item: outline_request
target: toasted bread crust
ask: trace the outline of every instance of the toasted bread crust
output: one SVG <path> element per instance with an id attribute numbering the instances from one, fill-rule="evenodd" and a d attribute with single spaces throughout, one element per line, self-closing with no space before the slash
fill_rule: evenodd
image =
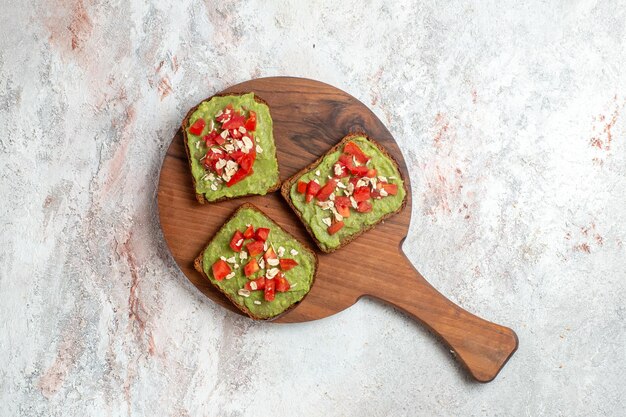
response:
<path id="1" fill-rule="evenodd" d="M 254 320 L 271 321 L 285 314 L 290 311 L 302 302 L 308 295 L 310 291 L 306 293 L 300 301 L 294 303 L 281 313 L 275 316 L 267 318 L 262 318 L 255 315 L 244 305 L 239 305 L 233 297 L 218 286 L 208 277 L 203 268 L 203 257 L 204 253 L 213 241 L 215 237 L 230 220 L 238 214 L 240 210 L 247 208 L 255 210 L 259 212 L 269 219 L 274 225 L 295 240 L 299 242 L 306 251 L 312 255 L 315 261 L 312 279 L 310 289 L 314 285 L 316 275 L 318 268 L 318 258 L 314 251 L 302 242 L 285 230 L 259 208 L 253 204 L 249 203 L 244 203 L 235 210 L 218 230 L 211 238 L 206 246 L 194 260 L 194 268 L 208 281 L 223 294 L 238 308 Z"/>
<path id="2" fill-rule="evenodd" d="M 364 132 L 356 131 L 345 136 L 341 141 L 331 148 L 315 161 L 304 168 L 285 181 L 281 187 L 281 194 L 291 208 L 299 218 L 312 238 L 315 242 L 320 250 L 325 253 L 331 253 L 343 247 L 364 233 L 373 228 L 386 219 L 400 212 L 405 208 L 407 201 L 408 191 L 405 180 L 395 158 L 391 155 L 378 143 L 372 139 Z M 311 227 L 303 218 L 301 213 L 291 200 L 290 191 L 294 183 L 303 175 L 310 171 L 315 167 L 318 166 L 327 155 L 339 150 L 349 141 L 356 137 L 365 137 L 383 153 L 386 157 L 390 159 L 395 166 L 399 174 L 402 181 L 402 185 L 405 191 L 405 196 L 400 207 L 395 211 L 384 215 L 374 224 L 364 226 L 359 232 L 344 238 L 336 248 L 324 248 L 316 237 Z"/>
<path id="3" fill-rule="evenodd" d="M 188 142 L 187 129 L 189 126 L 189 120 L 191 116 L 203 102 L 208 101 L 215 97 L 234 96 L 239 96 L 249 93 L 241 92 L 235 92 L 231 93 L 219 93 L 205 99 L 189 110 L 182 122 L 181 127 L 183 133 L 184 145 L 185 151 L 188 159 L 188 163 L 194 191 L 196 190 L 196 178 L 191 174 L 192 164 L 192 158 L 189 149 Z M 246 194 L 234 197 L 223 197 L 210 201 L 205 198 L 203 194 L 196 193 L 196 199 L 200 204 L 213 203 L 230 199 L 240 198 L 255 195 L 259 194 Z M 279 189 L 281 184 L 280 177 L 280 169 L 277 163 L 278 177 L 277 183 L 270 187 L 267 191 L 267 193 L 273 192 Z M 254 98 L 257 103 L 265 104 L 269 108 L 271 107 L 266 101 L 254 94 Z"/>

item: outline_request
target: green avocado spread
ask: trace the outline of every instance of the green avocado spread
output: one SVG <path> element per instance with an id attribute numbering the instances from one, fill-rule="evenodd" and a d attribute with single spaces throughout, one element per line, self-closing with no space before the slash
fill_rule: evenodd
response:
<path id="1" fill-rule="evenodd" d="M 314 255 L 308 250 L 296 239 L 281 229 L 270 219 L 258 210 L 244 206 L 220 229 L 202 255 L 204 272 L 214 284 L 225 292 L 241 307 L 245 307 L 255 316 L 262 319 L 267 319 L 279 315 L 295 303 L 299 302 L 310 290 L 316 270 L 316 261 Z M 294 259 L 299 265 L 283 273 L 290 285 L 290 289 L 286 292 L 276 292 L 274 301 L 265 301 L 263 290 L 251 291 L 247 298 L 238 293 L 246 283 L 265 274 L 268 270 L 263 268 L 248 278 L 244 273 L 244 267 L 252 257 L 244 255 L 246 259 L 242 259 L 241 254 L 246 252 L 246 245 L 253 240 L 245 240 L 242 251 L 238 252 L 233 251 L 229 244 L 236 230 L 245 231 L 247 225 L 252 225 L 256 229 L 260 227 L 269 228 L 270 232 L 267 240 L 268 246 L 272 246 L 281 259 L 285 258 Z M 212 265 L 222 257 L 226 258 L 234 274 L 233 278 L 217 281 L 213 276 Z M 263 255 L 254 256 L 258 261 Z M 284 250 L 284 256 L 280 255 Z"/>
<path id="2" fill-rule="evenodd" d="M 278 182 L 278 165 L 276 157 L 276 151 L 273 134 L 273 125 L 268 105 L 255 101 L 253 92 L 249 94 L 214 97 L 207 101 L 201 103 L 189 119 L 188 126 L 192 126 L 197 119 L 203 118 L 206 124 L 201 134 L 196 136 L 190 133 L 187 126 L 187 143 L 191 160 L 191 169 L 196 185 L 196 193 L 204 195 L 207 201 L 213 201 L 220 198 L 227 198 L 253 194 L 265 195 L 269 189 Z M 215 118 L 218 112 L 222 111 L 230 103 L 235 110 L 246 112 L 250 110 L 256 112 L 256 118 L 257 122 L 254 136 L 256 143 L 256 158 L 253 165 L 253 173 L 237 183 L 229 187 L 223 182 L 216 184 L 207 179 L 208 172 L 201 161 L 207 152 L 207 148 L 202 137 L 210 132 L 212 124 L 217 124 Z M 215 189 L 210 188 L 213 184 Z"/>
<path id="3" fill-rule="evenodd" d="M 378 177 L 386 177 L 389 183 L 397 184 L 397 194 L 378 199 L 371 199 L 372 211 L 365 213 L 352 211 L 350 217 L 343 219 L 344 225 L 339 231 L 332 235 L 327 232 L 328 226 L 321 220 L 329 216 L 329 212 L 323 209 L 313 201 L 308 204 L 305 200 L 305 194 L 297 192 L 297 181 L 295 181 L 290 190 L 290 197 L 293 204 L 300 213 L 302 218 L 309 226 L 322 249 L 331 250 L 337 248 L 345 238 L 360 232 L 364 227 L 375 224 L 385 215 L 396 211 L 401 207 L 406 196 L 405 188 L 395 162 L 388 157 L 374 144 L 364 137 L 355 137 L 351 141 L 355 143 L 371 160 L 367 167 L 376 169 Z M 316 178 L 322 186 L 328 181 L 328 175 L 333 176 L 333 167 L 342 153 L 342 148 L 323 157 L 322 162 L 300 177 L 300 181 L 308 182 Z M 348 177 L 341 180 L 344 185 L 348 184 Z"/>

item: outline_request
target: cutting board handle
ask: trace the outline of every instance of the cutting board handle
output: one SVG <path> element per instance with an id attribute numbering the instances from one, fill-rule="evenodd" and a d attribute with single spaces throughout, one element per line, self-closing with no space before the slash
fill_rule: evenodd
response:
<path id="1" fill-rule="evenodd" d="M 389 278 L 390 288 L 377 289 L 368 295 L 387 302 L 402 310 L 424 324 L 443 340 L 475 379 L 481 382 L 488 382 L 493 380 L 518 347 L 518 339 L 516 333 L 511 329 L 485 320 L 472 314 L 450 301 L 429 284 L 413 266 L 405 255 L 401 253 L 398 269 L 394 268 Z"/>

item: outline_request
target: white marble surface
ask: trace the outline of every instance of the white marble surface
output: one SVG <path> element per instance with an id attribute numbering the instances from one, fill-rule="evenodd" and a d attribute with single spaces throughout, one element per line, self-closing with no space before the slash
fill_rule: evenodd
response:
<path id="1" fill-rule="evenodd" d="M 626 62 L 626 4 L 622 1 L 396 1 L 191 1 L 0 0 L 0 271 L 0 416 L 526 416 L 626 416 Z M 209 94 L 251 77 L 293 75 L 318 79 L 344 89 L 372 107 L 398 140 L 410 168 L 414 203 L 411 230 L 404 248 L 418 269 L 443 293 L 472 312 L 516 329 L 521 347 L 494 382 L 485 385 L 473 383 L 438 342 L 414 322 L 386 305 L 366 300 L 330 319 L 299 325 L 258 324 L 228 312 L 203 297 L 176 268 L 158 228 L 155 199 L 158 171 L 167 145 L 188 108 Z"/>

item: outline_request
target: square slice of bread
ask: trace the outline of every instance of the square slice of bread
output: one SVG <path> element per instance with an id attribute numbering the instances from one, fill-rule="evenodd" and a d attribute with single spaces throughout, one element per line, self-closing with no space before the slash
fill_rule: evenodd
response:
<path id="1" fill-rule="evenodd" d="M 192 145 L 198 140 L 187 132 L 191 124 L 191 119 L 194 114 L 203 103 L 209 102 L 215 98 L 223 97 L 226 98 L 230 97 L 237 98 L 254 93 L 220 93 L 210 97 L 204 100 L 189 110 L 182 123 L 182 127 L 184 146 L 187 156 L 190 173 L 197 201 L 202 204 L 209 202 L 217 202 L 234 198 L 239 198 L 252 195 L 265 194 L 278 190 L 280 186 L 280 177 L 277 158 L 276 157 L 276 148 L 273 133 L 273 122 L 271 118 L 270 107 L 268 103 L 258 96 L 254 94 L 254 102 L 260 105 L 268 107 L 267 116 L 268 120 L 262 120 L 258 119 L 256 123 L 268 123 L 272 124 L 268 137 L 262 139 L 265 145 L 261 154 L 257 153 L 257 160 L 266 159 L 275 165 L 276 172 L 269 176 L 264 173 L 255 171 L 253 174 L 233 186 L 240 190 L 231 196 L 224 196 L 221 190 L 202 189 L 201 179 L 194 176 L 194 165 L 198 171 L 202 152 L 205 148 L 199 149 Z M 261 191 L 248 191 L 240 184 L 244 183 L 253 186 L 257 185 L 264 180 L 263 176 L 270 178 L 275 177 L 275 182 L 267 184 Z M 253 170 L 255 165 L 259 161 L 254 161 Z"/>
<path id="2" fill-rule="evenodd" d="M 221 292 L 237 307 L 243 312 L 255 320 L 272 320 L 288 312 L 302 302 L 314 284 L 318 265 L 318 259 L 316 253 L 286 231 L 256 206 L 249 203 L 245 203 L 237 208 L 210 240 L 194 261 L 194 268 L 206 279 Z M 305 292 L 300 288 L 294 286 L 286 293 L 276 292 L 274 301 L 262 301 L 262 294 L 256 291 L 249 297 L 243 297 L 237 294 L 236 290 L 241 288 L 244 283 L 250 281 L 243 273 L 244 266 L 242 261 L 231 280 L 216 281 L 211 272 L 212 263 L 217 261 L 222 256 L 229 258 L 234 255 L 237 260 L 237 255 L 229 246 L 233 225 L 240 225 L 235 229 L 242 231 L 246 224 L 251 224 L 256 228 L 260 226 L 249 222 L 250 212 L 257 213 L 263 221 L 262 227 L 270 228 L 268 242 L 273 243 L 278 233 L 282 239 L 283 244 L 290 242 L 284 257 L 294 259 L 299 262 L 298 266 L 285 272 L 285 277 L 293 285 L 294 276 L 293 271 L 297 272 L 297 268 L 305 265 L 311 269 L 309 286 Z M 281 299 L 280 303 L 289 302 L 284 310 L 271 314 L 267 312 L 268 308 L 274 308 L 269 304 Z M 208 258 L 212 258 L 209 266 L 204 263 Z M 244 248 L 249 241 L 245 240 Z M 261 301 L 258 305 L 253 301 Z M 250 261 L 249 256 L 245 261 Z M 299 283 L 303 281 L 295 281 Z"/>
<path id="3" fill-rule="evenodd" d="M 404 179 L 396 161 L 382 146 L 370 138 L 364 132 L 356 132 L 347 135 L 336 145 L 314 162 L 310 164 L 284 182 L 281 188 L 281 194 L 295 213 L 300 219 L 322 252 L 330 253 L 346 245 L 384 220 L 398 213 L 405 207 L 408 193 Z M 398 189 L 401 193 L 402 199 L 394 210 L 384 213 L 369 224 L 364 223 L 351 233 L 344 233 L 340 230 L 336 239 L 329 235 L 324 228 L 319 227 L 315 230 L 311 222 L 307 220 L 298 206 L 302 206 L 304 195 L 296 193 L 297 182 L 304 176 L 312 177 L 311 173 L 317 173 L 319 166 L 327 159 L 337 152 L 341 153 L 346 143 L 353 141 L 358 138 L 363 138 L 371 145 L 373 149 L 377 149 L 382 157 L 389 161 L 396 177 L 402 183 Z M 327 172 L 320 172 L 319 179 L 322 187 L 328 179 Z M 320 220 L 319 216 L 329 216 L 321 210 L 316 210 L 316 214 L 311 218 L 316 222 Z M 337 244 L 329 245 L 321 241 L 320 238 L 331 238 Z M 350 218 L 358 219 L 361 214 L 352 210 Z M 297 203 L 293 199 L 293 195 L 303 200 Z M 303 204 L 315 204 L 315 200 L 310 203 Z M 355 223 L 352 228 L 359 225 Z"/>

